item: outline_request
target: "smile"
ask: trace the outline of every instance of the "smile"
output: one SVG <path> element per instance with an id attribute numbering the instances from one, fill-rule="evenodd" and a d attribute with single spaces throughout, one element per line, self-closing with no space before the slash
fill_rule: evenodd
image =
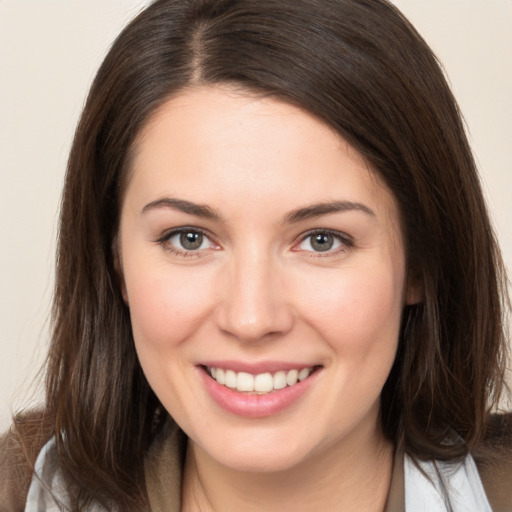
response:
<path id="1" fill-rule="evenodd" d="M 246 372 L 236 372 L 232 370 L 207 366 L 206 371 L 218 384 L 239 392 L 260 394 L 268 394 L 278 390 L 293 386 L 309 377 L 314 372 L 317 367 L 313 366 L 304 368 L 287 370 L 280 370 L 273 373 L 267 372 L 254 375 Z"/>
<path id="2" fill-rule="evenodd" d="M 323 372 L 323 365 L 301 366 L 294 367 L 288 364 L 280 364 L 276 362 L 271 362 L 266 364 L 250 365 L 234 362 L 227 364 L 205 363 L 198 365 L 199 374 L 207 392 L 213 401 L 225 411 L 240 417 L 253 418 L 260 418 L 273 416 L 301 401 L 318 380 Z"/>

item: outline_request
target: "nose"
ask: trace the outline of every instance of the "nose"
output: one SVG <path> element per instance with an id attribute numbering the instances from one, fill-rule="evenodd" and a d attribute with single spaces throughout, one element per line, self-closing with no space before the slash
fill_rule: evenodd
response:
<path id="1" fill-rule="evenodd" d="M 259 255 L 255 251 L 233 259 L 232 266 L 220 275 L 221 282 L 222 298 L 217 310 L 217 325 L 220 330 L 242 341 L 256 341 L 272 336 L 283 335 L 291 330 L 294 320 L 293 309 L 286 297 L 282 276 L 277 263 L 272 263 L 271 258 Z"/>

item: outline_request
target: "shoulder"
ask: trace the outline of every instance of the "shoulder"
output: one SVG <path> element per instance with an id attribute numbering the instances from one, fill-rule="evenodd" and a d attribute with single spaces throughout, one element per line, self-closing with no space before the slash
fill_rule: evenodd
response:
<path id="1" fill-rule="evenodd" d="M 476 463 L 489 500 L 494 512 L 512 512 L 512 413 L 492 415 L 489 419 L 486 435 L 482 443 L 473 450 L 472 455 Z"/>
<path id="2" fill-rule="evenodd" d="M 42 447 L 51 436 L 51 425 L 48 417 L 41 411 L 30 411 L 16 417 L 10 429 L 0 437 L 0 512 L 15 512 L 24 510 L 26 498 L 31 481 L 35 461 Z"/>

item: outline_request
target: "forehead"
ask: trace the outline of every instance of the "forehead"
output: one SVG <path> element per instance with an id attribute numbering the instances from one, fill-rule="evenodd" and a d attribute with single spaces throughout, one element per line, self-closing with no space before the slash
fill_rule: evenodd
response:
<path id="1" fill-rule="evenodd" d="M 227 87 L 188 89 L 171 98 L 154 113 L 141 131 L 134 146 L 127 193 L 135 191 L 141 200 L 155 200 L 159 196 L 170 195 L 241 212 L 256 206 L 269 213 L 291 209 L 298 205 L 333 200 L 356 200 L 371 203 L 372 207 L 396 219 L 398 215 L 394 198 L 367 164 L 363 157 L 327 125 L 312 115 L 296 107 L 273 98 L 244 93 Z"/>

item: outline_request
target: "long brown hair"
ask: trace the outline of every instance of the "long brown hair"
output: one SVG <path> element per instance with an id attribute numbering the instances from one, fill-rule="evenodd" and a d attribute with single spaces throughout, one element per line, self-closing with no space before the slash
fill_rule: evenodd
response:
<path id="1" fill-rule="evenodd" d="M 506 302 L 503 268 L 458 108 L 432 51 L 405 18 L 385 0 L 157 0 L 137 17 L 118 37 L 97 74 L 76 132 L 68 166 L 61 210 L 54 309 L 54 329 L 47 370 L 46 408 L 53 425 L 61 467 L 70 490 L 73 510 L 82 510 L 94 499 L 111 510 L 140 510 L 145 502 L 143 455 L 166 415 L 143 375 L 134 349 L 129 313 L 123 301 L 116 276 L 114 254 L 124 179 L 134 141 L 148 117 L 172 95 L 191 85 L 232 84 L 297 105 L 326 122 L 364 156 L 372 169 L 383 179 L 400 204 L 409 273 L 423 289 L 422 303 L 405 308 L 397 358 L 382 394 L 382 423 L 385 434 L 414 457 L 449 459 L 462 456 L 482 438 L 488 409 L 497 402 L 503 383 L 505 347 L 503 306 Z M 443 441 L 449 432 L 457 432 L 462 442 L 446 445 Z"/>

